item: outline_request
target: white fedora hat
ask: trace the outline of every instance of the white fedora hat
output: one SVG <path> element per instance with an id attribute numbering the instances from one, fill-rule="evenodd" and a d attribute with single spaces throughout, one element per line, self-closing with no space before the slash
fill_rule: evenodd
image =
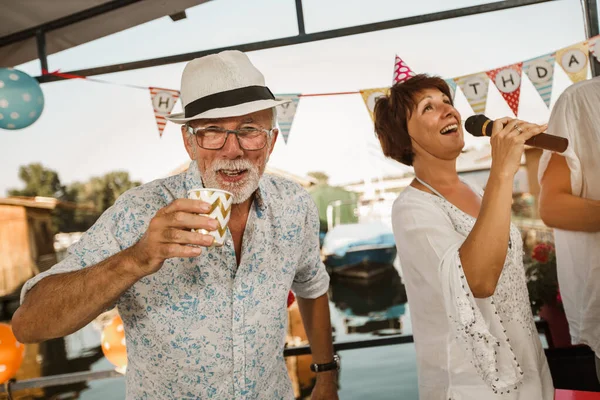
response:
<path id="1" fill-rule="evenodd" d="M 203 118 L 223 118 L 240 116 L 267 109 L 290 102 L 290 100 L 276 99 L 272 93 L 265 85 L 264 76 L 250 61 L 246 54 L 239 51 L 225 51 L 220 53 L 194 59 L 187 64 L 182 75 L 180 96 L 184 112 L 171 114 L 165 118 L 170 121 L 181 124 L 191 120 Z"/>

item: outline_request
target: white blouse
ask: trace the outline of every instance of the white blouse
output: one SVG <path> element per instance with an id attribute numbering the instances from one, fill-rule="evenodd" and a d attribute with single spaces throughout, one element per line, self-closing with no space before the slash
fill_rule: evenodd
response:
<path id="1" fill-rule="evenodd" d="M 476 220 L 444 199 L 409 186 L 400 194 L 393 207 L 392 222 L 407 292 L 417 356 L 420 400 L 471 400 L 489 399 L 550 400 L 554 398 L 552 379 L 531 312 L 522 258 L 522 238 L 517 228 L 511 225 L 510 242 L 505 264 L 493 296 L 483 299 L 474 298 L 464 275 L 458 251 L 473 227 Z"/>

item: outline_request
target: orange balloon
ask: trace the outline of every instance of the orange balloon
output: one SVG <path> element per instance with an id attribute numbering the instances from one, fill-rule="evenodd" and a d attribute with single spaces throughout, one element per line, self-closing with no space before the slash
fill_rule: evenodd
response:
<path id="1" fill-rule="evenodd" d="M 16 340 L 10 325 L 4 323 L 0 323 L 0 384 L 7 382 L 9 380 L 15 376 L 21 365 L 24 357 L 25 346 Z"/>
<path id="2" fill-rule="evenodd" d="M 127 356 L 125 335 L 123 323 L 121 317 L 117 315 L 109 324 L 104 327 L 101 338 L 102 351 L 106 358 L 119 370 L 124 370 L 127 365 Z"/>

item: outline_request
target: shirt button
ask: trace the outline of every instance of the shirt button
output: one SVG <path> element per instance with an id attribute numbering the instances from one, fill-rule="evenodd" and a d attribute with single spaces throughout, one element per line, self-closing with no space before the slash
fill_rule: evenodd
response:
<path id="1" fill-rule="evenodd" d="M 232 241 L 231 239 L 227 239 L 225 242 L 226 246 L 231 247 L 232 245 Z"/>

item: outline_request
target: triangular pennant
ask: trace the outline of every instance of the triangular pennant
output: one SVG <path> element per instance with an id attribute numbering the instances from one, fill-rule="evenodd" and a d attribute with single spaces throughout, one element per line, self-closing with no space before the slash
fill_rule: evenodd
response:
<path id="1" fill-rule="evenodd" d="M 394 70 L 393 79 L 393 84 L 401 83 L 415 76 L 415 74 L 401 58 L 396 55 L 395 58 Z"/>
<path id="2" fill-rule="evenodd" d="M 170 114 L 181 92 L 174 90 L 161 88 L 151 87 L 150 88 L 151 99 L 159 133 L 159 136 L 162 137 L 162 134 L 166 125 L 166 121 L 165 116 Z"/>
<path id="3" fill-rule="evenodd" d="M 515 64 L 488 71 L 487 74 L 493 82 L 513 112 L 516 117 L 518 115 L 519 101 L 521 83 L 522 63 Z"/>
<path id="4" fill-rule="evenodd" d="M 485 112 L 488 91 L 489 81 L 487 74 L 484 72 L 483 72 L 455 78 L 454 79 L 467 99 L 471 107 L 476 114 L 480 114 Z"/>
<path id="5" fill-rule="evenodd" d="M 550 107 L 551 98 L 553 83 L 555 58 L 555 54 L 553 53 L 528 60 L 523 62 L 523 71 L 532 83 L 547 106 Z"/>
<path id="6" fill-rule="evenodd" d="M 600 35 L 598 35 L 593 37 L 588 40 L 588 45 L 590 53 L 594 55 L 596 59 L 600 62 Z"/>
<path id="7" fill-rule="evenodd" d="M 450 89 L 451 97 L 452 100 L 454 100 L 456 91 L 457 84 L 456 83 L 453 79 L 445 79 L 445 81 L 448 85 Z"/>
<path id="8" fill-rule="evenodd" d="M 279 128 L 282 135 L 285 143 L 287 144 L 288 139 L 292 126 L 299 102 L 299 94 L 283 94 L 275 96 L 279 99 L 288 99 L 292 102 L 277 106 L 277 116 Z"/>
<path id="9" fill-rule="evenodd" d="M 374 109 L 376 100 L 380 97 L 388 94 L 389 88 L 373 88 L 371 89 L 366 89 L 360 90 L 361 95 L 372 119 L 374 122 Z"/>
<path id="10" fill-rule="evenodd" d="M 588 70 L 588 46 L 587 42 L 582 42 L 557 51 L 556 56 L 556 60 L 567 74 L 573 83 L 575 83 L 586 79 Z"/>

